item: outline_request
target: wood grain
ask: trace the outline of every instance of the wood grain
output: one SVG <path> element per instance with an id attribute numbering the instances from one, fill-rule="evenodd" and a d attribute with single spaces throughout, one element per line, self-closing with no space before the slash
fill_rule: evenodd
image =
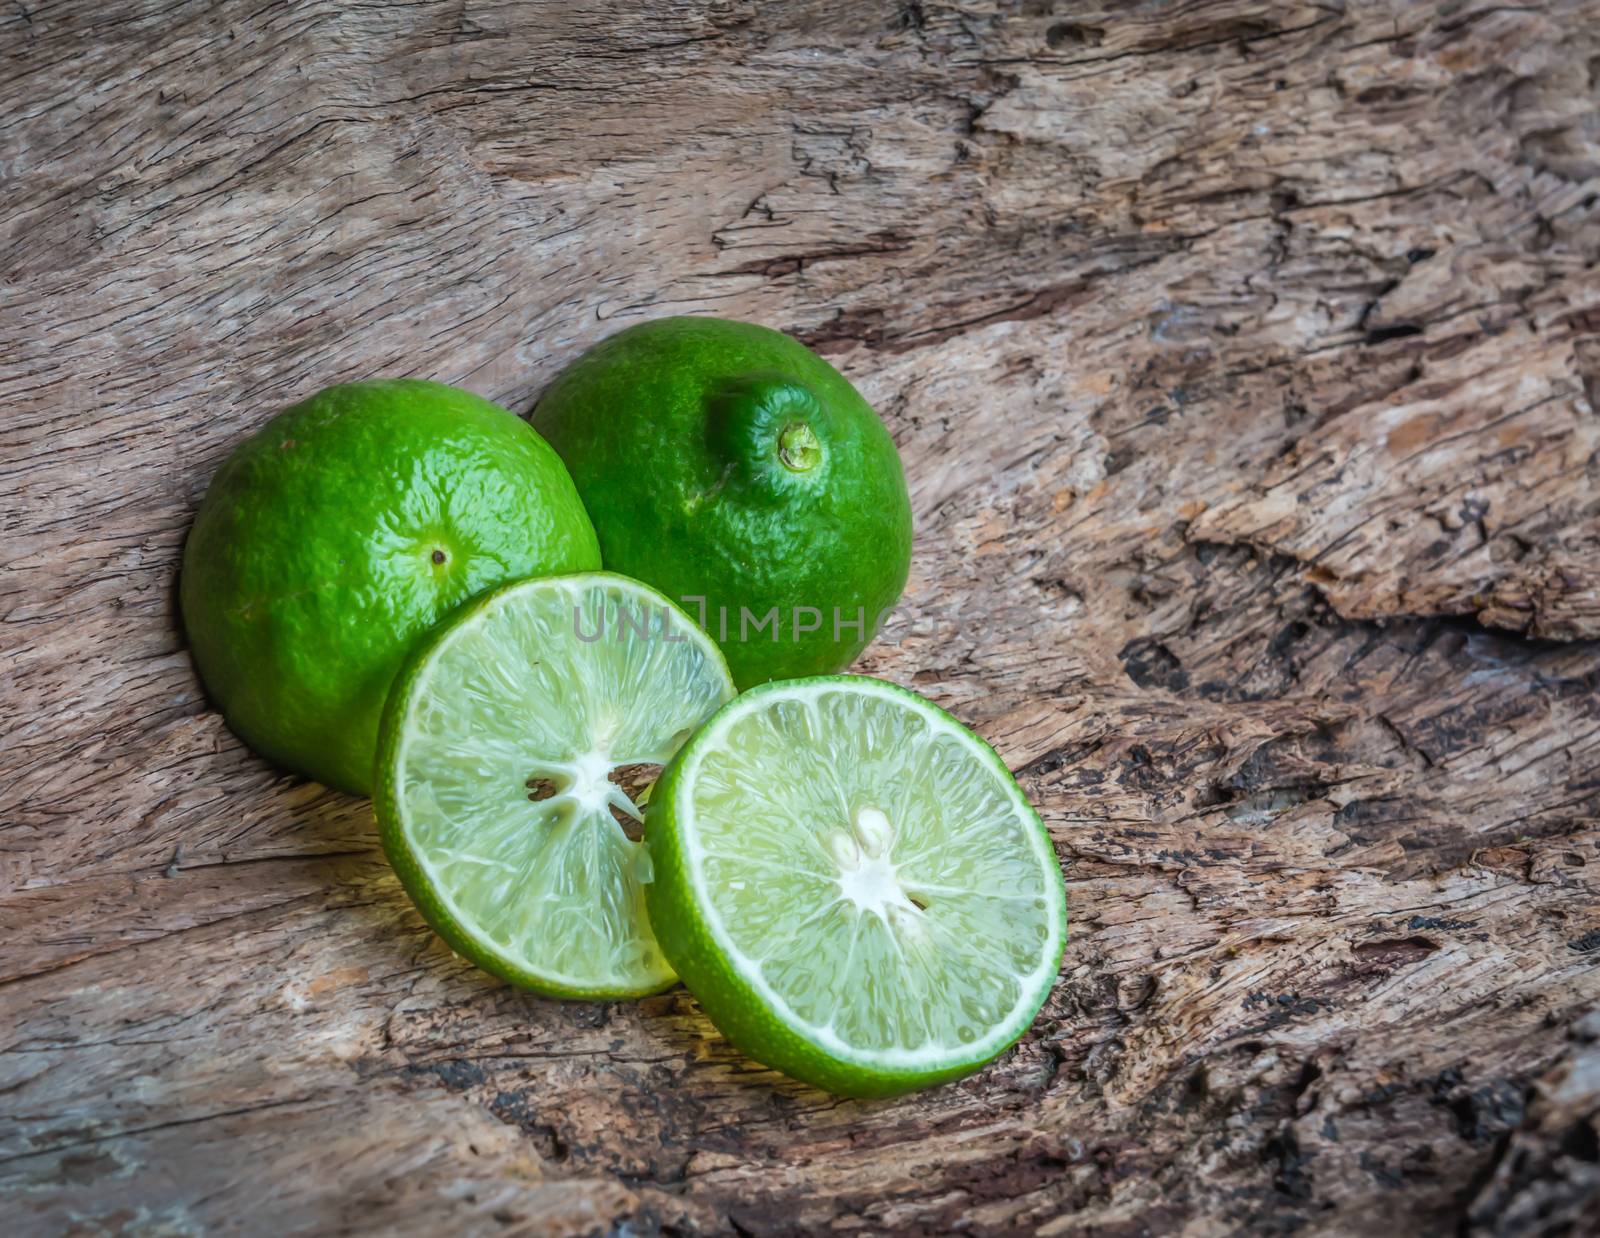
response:
<path id="1" fill-rule="evenodd" d="M 1600 1216 L 1600 714 L 1600 3 L 988 0 L 794 3 L 13 0 L 0 9 L 0 516 L 0 1204 L 7 1233 L 938 1233 L 1582 1233 Z M 554 1004 L 517 994 L 453 958 L 420 923 L 382 862 L 367 805 L 278 774 L 241 747 L 205 703 L 175 622 L 174 571 L 191 514 L 222 456 L 277 408 L 330 382 L 394 373 L 453 381 L 522 411 L 566 360 L 628 321 L 709 312 L 779 325 L 829 355 L 878 406 L 905 455 L 919 527 L 910 591 L 862 669 L 920 689 L 989 735 L 1043 811 L 1067 874 L 1074 931 L 1059 985 L 1031 1035 L 978 1078 L 899 1102 L 849 1103 L 790 1084 L 732 1054 L 681 991 L 635 1005 Z"/>

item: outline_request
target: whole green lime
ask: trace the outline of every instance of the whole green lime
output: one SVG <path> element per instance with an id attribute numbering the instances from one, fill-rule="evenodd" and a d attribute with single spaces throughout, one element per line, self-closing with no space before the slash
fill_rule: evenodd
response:
<path id="1" fill-rule="evenodd" d="M 718 642 L 741 689 L 762 681 L 837 672 L 854 660 L 900 595 L 909 571 L 912 528 L 906 481 L 893 441 L 866 400 L 832 366 L 797 341 L 761 326 L 713 318 L 655 319 L 602 340 L 559 375 L 540 400 L 532 420 L 566 462 L 596 528 L 606 568 L 645 581 L 684 606 Z"/>
<path id="2" fill-rule="evenodd" d="M 232 452 L 209 486 L 186 545 L 179 592 L 184 621 L 202 678 L 233 730 L 259 752 L 282 765 L 340 789 L 366 794 L 371 786 L 378 723 L 391 681 L 413 640 L 468 597 L 513 578 L 596 569 L 601 564 L 595 534 L 561 460 L 545 441 L 516 415 L 466 391 L 426 381 L 378 380 L 331 387 L 279 414 Z"/>

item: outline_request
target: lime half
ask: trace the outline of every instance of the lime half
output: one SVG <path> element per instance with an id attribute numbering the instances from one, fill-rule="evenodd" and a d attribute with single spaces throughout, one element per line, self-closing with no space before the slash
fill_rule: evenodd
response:
<path id="1" fill-rule="evenodd" d="M 1057 976 L 1066 930 L 1064 886 L 1051 843 L 1037 815 L 993 750 L 948 714 L 916 695 L 872 678 L 836 676 L 771 683 L 739 696 L 696 733 L 667 768 L 652 797 L 647 838 L 655 874 L 647 890 L 650 916 L 666 956 L 723 1034 L 746 1054 L 808 1083 L 851 1096 L 886 1095 L 968 1074 L 1012 1044 L 1029 1026 Z"/>
<path id="2" fill-rule="evenodd" d="M 380 733 L 375 804 L 385 852 L 421 913 L 451 946 L 486 970 L 510 982 L 560 997 L 622 997 L 658 991 L 675 978 L 648 927 L 642 891 L 650 862 L 638 835 L 640 790 L 704 720 L 735 694 L 731 677 L 715 644 L 666 597 L 634 581 L 606 572 L 521 581 L 486 594 L 430 636 L 402 671 L 388 702 Z"/>

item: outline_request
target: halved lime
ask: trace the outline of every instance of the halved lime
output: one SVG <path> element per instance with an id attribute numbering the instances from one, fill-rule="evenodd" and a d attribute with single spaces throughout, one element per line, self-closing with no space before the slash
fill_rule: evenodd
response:
<path id="1" fill-rule="evenodd" d="M 735 693 L 731 677 L 715 644 L 663 594 L 608 572 L 519 581 L 483 596 L 433 634 L 397 678 L 380 730 L 375 804 L 383 845 L 401 881 L 425 918 L 455 950 L 502 979 L 552 995 L 589 998 L 632 996 L 661 990 L 674 979 L 646 920 L 642 890 L 649 857 L 626 824 L 642 817 L 618 772 L 647 773 L 669 760 L 695 728 Z"/>
<path id="2" fill-rule="evenodd" d="M 1067 931 L 1064 888 L 1054 850 L 1038 816 L 992 749 L 943 710 L 908 691 L 866 677 L 834 676 L 764 684 L 724 707 L 684 745 L 655 788 L 646 832 L 655 875 L 646 892 L 650 916 L 665 955 L 723 1034 L 748 1055 L 806 1082 L 849 1096 L 888 1095 L 970 1073 L 1018 1039 L 1031 1023 L 1056 977 Z"/>

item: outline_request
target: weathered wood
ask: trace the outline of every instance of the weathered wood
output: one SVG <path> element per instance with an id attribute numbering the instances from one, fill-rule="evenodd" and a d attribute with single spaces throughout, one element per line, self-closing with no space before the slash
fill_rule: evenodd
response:
<path id="1" fill-rule="evenodd" d="M 879 1231 L 1553 1233 L 1597 1224 L 1595 1004 L 1600 970 L 1600 4 L 1172 2 L 1085 6 L 1049 0 L 566 5 L 468 0 L 189 4 L 16 0 L 0 12 L 0 433 L 6 570 L 0 580 L 0 1204 L 8 1233 Z M 908 598 L 862 668 L 919 688 L 987 733 L 1044 811 L 1068 876 L 1074 932 L 1059 986 L 1031 1036 L 978 1078 L 893 1103 L 846 1103 L 787 1083 L 730 1053 L 681 991 L 635 1005 L 556 1004 L 520 996 L 453 958 L 418 921 L 380 858 L 367 805 L 275 774 L 207 710 L 174 622 L 173 576 L 186 526 L 217 462 L 273 409 L 330 382 L 396 372 L 460 383 L 521 410 L 567 359 L 627 321 L 696 311 L 783 326 L 841 364 L 882 411 L 904 453 L 920 523 Z"/>

